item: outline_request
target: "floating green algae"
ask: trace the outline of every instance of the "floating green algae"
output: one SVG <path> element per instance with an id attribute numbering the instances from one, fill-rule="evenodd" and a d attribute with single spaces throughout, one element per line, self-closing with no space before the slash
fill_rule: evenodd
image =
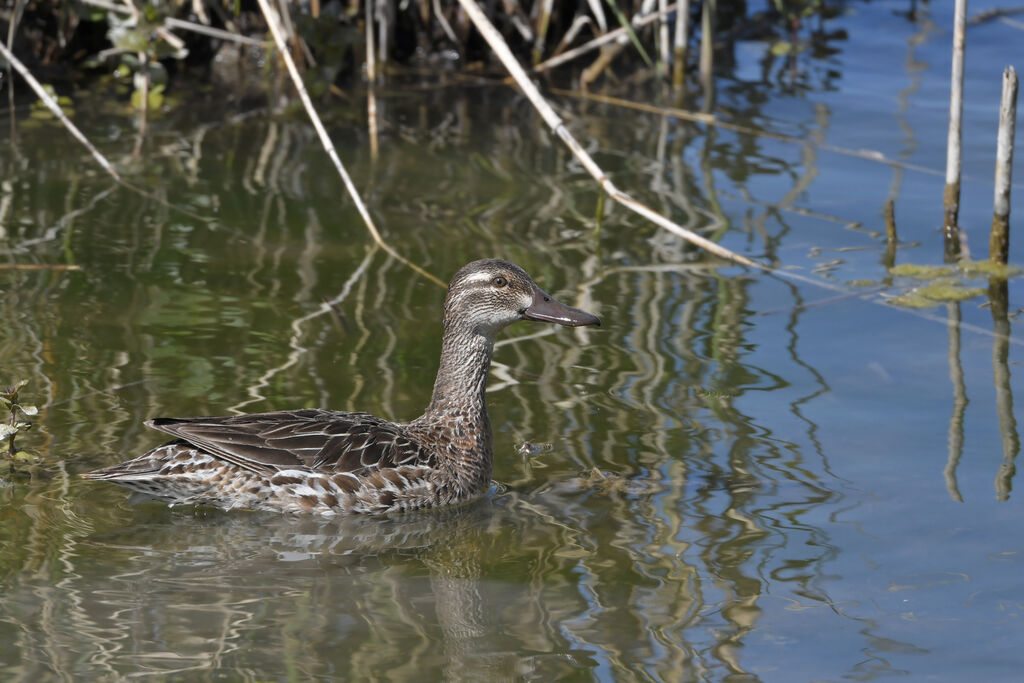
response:
<path id="1" fill-rule="evenodd" d="M 938 281 L 916 290 L 916 293 L 927 298 L 939 301 L 961 301 L 985 294 L 986 290 L 982 288 L 972 287 L 966 287 L 957 282 L 947 281 Z"/>
<path id="2" fill-rule="evenodd" d="M 928 280 L 951 276 L 956 273 L 956 269 L 952 266 L 940 266 L 909 264 L 900 264 L 890 268 L 890 273 L 899 276 L 905 276 L 923 280 Z"/>
<path id="3" fill-rule="evenodd" d="M 954 265 L 934 265 L 902 264 L 894 266 L 889 269 L 890 274 L 897 276 L 903 276 L 921 280 L 934 280 L 958 275 L 962 275 L 970 278 L 992 277 L 1005 279 L 1019 275 L 1024 271 L 1018 266 L 995 263 L 988 260 L 964 261 Z"/>
<path id="4" fill-rule="evenodd" d="M 898 296 L 891 298 L 890 302 L 898 305 L 915 308 L 925 308 L 935 306 L 947 302 L 959 302 L 985 294 L 986 290 L 982 288 L 964 286 L 958 281 L 945 278 L 917 288 Z"/>
<path id="5" fill-rule="evenodd" d="M 968 277 L 993 277 L 1003 279 L 1007 279 L 1021 274 L 1022 270 L 1020 267 L 1013 265 L 996 263 L 988 260 L 980 261 L 966 261 L 958 264 L 961 271 Z"/>

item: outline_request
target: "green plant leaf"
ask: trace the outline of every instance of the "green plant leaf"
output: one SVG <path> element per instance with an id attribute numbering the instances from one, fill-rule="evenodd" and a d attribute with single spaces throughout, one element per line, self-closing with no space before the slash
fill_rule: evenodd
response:
<path id="1" fill-rule="evenodd" d="M 649 67 L 653 66 L 652 62 L 641 44 L 628 19 L 618 7 L 614 0 L 606 0 L 612 9 L 620 24 L 627 33 L 631 41 L 645 63 Z"/>

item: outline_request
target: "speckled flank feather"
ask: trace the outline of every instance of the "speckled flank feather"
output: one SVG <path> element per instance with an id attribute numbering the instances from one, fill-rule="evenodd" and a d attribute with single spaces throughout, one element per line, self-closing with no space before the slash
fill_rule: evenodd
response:
<path id="1" fill-rule="evenodd" d="M 489 487 L 493 462 L 493 443 L 484 393 L 496 333 L 516 320 L 527 319 L 570 325 L 600 324 L 596 317 L 552 300 L 518 265 L 492 258 L 464 266 L 453 279 L 445 302 L 444 335 L 440 365 L 431 402 L 422 416 L 408 423 L 394 423 L 368 414 L 311 409 L 208 418 L 158 418 L 146 424 L 176 438 L 133 460 L 84 474 L 85 478 L 109 481 L 175 504 L 204 504 L 226 509 L 238 508 L 330 516 L 343 512 L 384 513 L 460 503 L 482 495 Z"/>

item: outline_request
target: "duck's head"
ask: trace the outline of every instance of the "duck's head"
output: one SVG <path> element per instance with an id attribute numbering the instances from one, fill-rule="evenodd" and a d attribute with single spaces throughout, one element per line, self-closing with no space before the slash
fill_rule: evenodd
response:
<path id="1" fill-rule="evenodd" d="M 530 276 L 519 266 L 501 259 L 485 259 L 469 263 L 456 273 L 449 286 L 444 309 L 444 323 L 446 330 L 465 326 L 473 331 L 491 337 L 508 325 L 519 320 L 529 320 L 555 323 L 566 326 L 600 325 L 600 318 L 559 302 L 539 288 Z"/>

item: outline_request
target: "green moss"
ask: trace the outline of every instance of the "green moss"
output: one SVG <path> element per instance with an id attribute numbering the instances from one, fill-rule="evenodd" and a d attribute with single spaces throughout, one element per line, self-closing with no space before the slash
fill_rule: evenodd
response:
<path id="1" fill-rule="evenodd" d="M 985 294 L 986 290 L 981 288 L 971 287 L 965 287 L 958 282 L 952 281 L 942 280 L 930 284 L 917 290 L 916 293 L 927 298 L 939 301 L 961 301 Z"/>
<path id="2" fill-rule="evenodd" d="M 894 275 L 910 277 L 923 280 L 929 280 L 954 275 L 956 271 L 953 266 L 936 266 L 909 264 L 900 264 L 891 268 L 890 273 Z"/>
<path id="3" fill-rule="evenodd" d="M 912 291 L 889 299 L 889 303 L 910 308 L 926 308 L 938 306 L 941 302 L 921 296 Z"/>
<path id="4" fill-rule="evenodd" d="M 981 261 L 966 261 L 959 264 L 959 267 L 967 277 L 991 277 L 1007 279 L 1021 274 L 1022 268 L 1012 265 L 1005 265 L 986 260 Z"/>
<path id="5" fill-rule="evenodd" d="M 944 302 L 957 302 L 984 295 L 987 291 L 983 288 L 971 287 L 965 287 L 960 281 L 949 278 L 942 278 L 926 285 L 923 285 L 903 294 L 890 299 L 891 303 L 912 308 L 925 308 L 937 305 Z"/>

